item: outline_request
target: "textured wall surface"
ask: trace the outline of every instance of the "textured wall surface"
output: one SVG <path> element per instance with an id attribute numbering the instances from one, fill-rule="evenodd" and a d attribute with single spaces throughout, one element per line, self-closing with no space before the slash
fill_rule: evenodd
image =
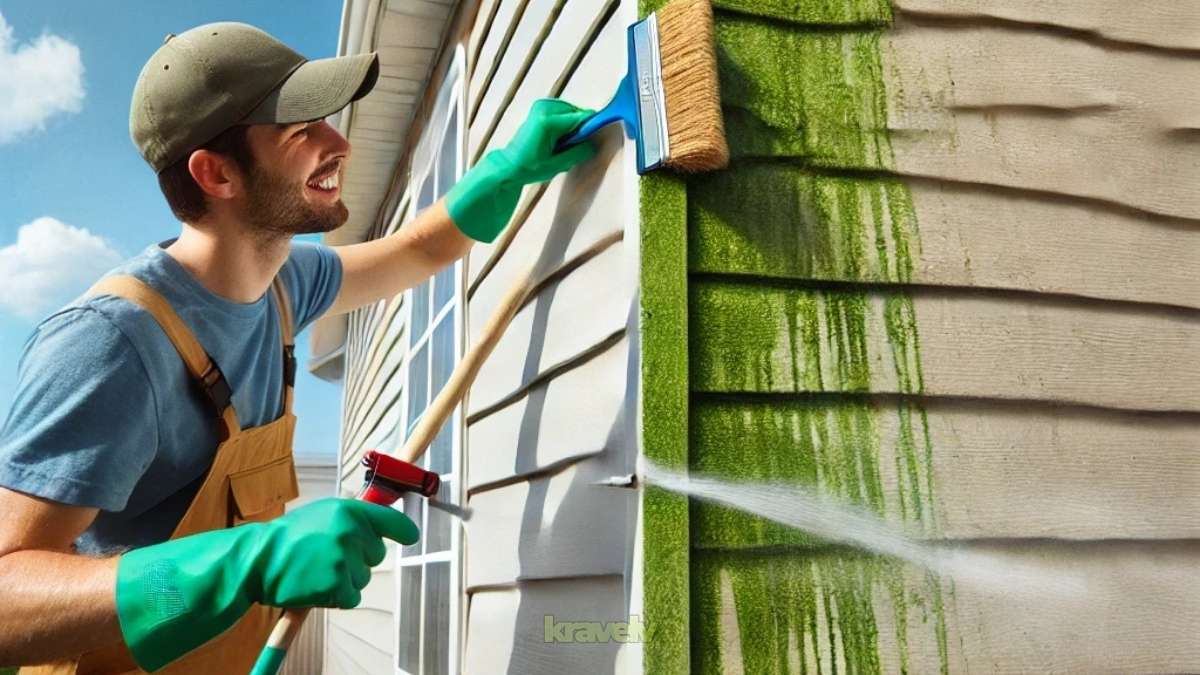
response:
<path id="1" fill-rule="evenodd" d="M 994 564 L 1079 583 L 1082 593 L 1038 593 L 941 578 L 896 561 L 835 546 L 746 513 L 650 490 L 645 499 L 646 672 L 796 673 L 801 672 L 1182 671 L 1200 668 L 1198 590 L 1184 579 L 1200 560 L 1199 529 L 1187 521 L 1200 503 L 1200 404 L 1195 355 L 1200 347 L 1200 214 L 1195 205 L 1195 107 L 1199 54 L 1181 27 L 1198 25 L 1200 10 L 1159 1 L 1139 10 L 1108 3 L 1054 7 L 1039 3 L 980 3 L 963 0 L 813 1 L 716 0 L 716 35 L 725 119 L 733 160 L 729 170 L 695 177 L 649 176 L 642 181 L 644 452 L 649 459 L 714 476 L 801 484 L 864 506 L 894 525 L 934 544 L 987 555 Z"/>

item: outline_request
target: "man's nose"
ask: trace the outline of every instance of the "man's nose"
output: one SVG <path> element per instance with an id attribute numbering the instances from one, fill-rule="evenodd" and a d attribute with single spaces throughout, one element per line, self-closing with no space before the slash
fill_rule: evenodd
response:
<path id="1" fill-rule="evenodd" d="M 347 139 L 335 128 L 326 121 L 322 120 L 314 125 L 323 145 L 325 145 L 326 154 L 336 156 L 341 155 L 348 159 L 350 155 L 350 145 Z"/>

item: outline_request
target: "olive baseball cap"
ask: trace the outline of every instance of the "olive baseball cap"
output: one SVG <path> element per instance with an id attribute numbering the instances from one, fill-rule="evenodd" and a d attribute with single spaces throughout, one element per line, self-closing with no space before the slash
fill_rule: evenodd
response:
<path id="1" fill-rule="evenodd" d="M 264 31 L 243 23 L 225 22 L 202 25 L 177 35 L 168 35 L 143 68 L 134 89 L 130 117 L 130 133 L 136 147 L 157 174 L 229 128 L 238 125 L 302 122 L 322 118 L 367 95 L 376 82 L 379 68 L 376 52 L 310 61 Z"/>

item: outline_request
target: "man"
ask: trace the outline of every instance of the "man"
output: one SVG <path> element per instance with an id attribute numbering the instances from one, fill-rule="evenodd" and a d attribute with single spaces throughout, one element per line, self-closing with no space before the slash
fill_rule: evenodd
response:
<path id="1" fill-rule="evenodd" d="M 555 153 L 556 141 L 591 114 L 559 100 L 540 100 L 509 146 L 486 155 L 449 193 L 394 236 L 338 249 L 290 242 L 293 234 L 332 231 L 349 217 L 338 193 L 351 147 L 323 118 L 371 91 L 379 68 L 374 53 L 310 62 L 265 33 L 244 24 L 218 23 L 169 36 L 143 69 L 133 94 L 130 133 L 183 227 L 178 238 L 145 251 L 106 276 L 90 292 L 40 323 L 20 360 L 18 391 L 0 440 L 0 665 L 60 662 L 39 672 L 128 672 L 134 665 L 173 672 L 247 672 L 281 607 L 353 607 L 385 551 L 383 537 L 409 544 L 417 539 L 416 527 L 399 511 L 351 500 L 326 499 L 281 516 L 284 502 L 296 494 L 291 454 L 291 334 L 325 313 L 337 314 L 397 294 L 466 254 L 473 240 L 494 240 L 511 216 L 523 185 L 548 179 L 594 154 L 589 144 Z"/>

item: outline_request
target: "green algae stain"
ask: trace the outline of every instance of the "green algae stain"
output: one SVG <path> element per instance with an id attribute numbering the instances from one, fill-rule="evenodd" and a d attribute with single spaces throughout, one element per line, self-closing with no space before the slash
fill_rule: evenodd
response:
<path id="1" fill-rule="evenodd" d="M 787 21 L 791 23 L 819 26 L 880 26 L 890 23 L 892 14 L 889 0 L 846 0 L 842 2 L 831 2 L 827 0 L 714 0 L 713 5 L 718 9 Z"/>
<path id="2" fill-rule="evenodd" d="M 724 395 L 704 395 L 694 401 L 690 421 L 690 469 L 694 472 L 753 482 L 780 482 L 808 487 L 864 507 L 884 517 L 896 516 L 908 526 L 927 532 L 931 531 L 932 496 L 923 454 L 904 451 L 904 443 L 917 448 L 916 440 L 897 440 L 897 448 L 880 448 L 880 427 L 898 428 L 901 438 L 912 426 L 906 418 L 892 423 L 886 418 L 893 413 L 891 406 L 851 395 L 832 400 L 808 398 L 756 399 Z M 809 547 L 826 545 L 804 533 L 750 514 L 703 502 L 691 503 L 692 546 L 696 548 L 743 549 L 761 547 L 794 546 Z M 885 490 L 881 460 L 891 452 L 896 464 L 888 472 L 897 487 L 894 492 Z"/>
<path id="3" fill-rule="evenodd" d="M 666 283 L 672 292 L 650 291 L 642 310 L 676 317 L 675 356 L 659 321 L 657 341 L 642 345 L 644 382 L 662 372 L 667 391 L 681 372 L 695 392 L 711 392 L 691 401 L 659 395 L 644 414 L 646 455 L 680 461 L 679 409 L 685 411 L 686 460 L 693 472 L 813 486 L 934 534 L 932 451 L 925 411 L 909 397 L 889 407 L 860 396 L 884 375 L 868 341 L 867 325 L 882 326 L 901 394 L 924 392 L 916 318 L 911 299 L 901 291 L 870 296 L 863 292 L 795 288 L 807 280 L 903 284 L 913 282 L 914 258 L 920 255 L 919 228 L 906 185 L 885 175 L 896 164 L 887 132 L 887 102 L 879 39 L 892 18 L 888 0 L 715 0 L 717 50 L 727 134 L 735 162 L 728 171 L 688 179 L 686 200 L 646 198 L 660 187 L 654 178 L 643 179 L 643 285 Z M 695 502 L 680 513 L 677 500 L 658 494 L 645 500 L 646 613 L 675 621 L 676 626 L 650 637 L 646 650 L 647 672 L 721 672 L 730 655 L 723 652 L 721 614 L 733 613 L 739 627 L 741 668 L 748 673 L 880 673 L 881 619 L 890 624 L 901 672 L 912 672 L 907 645 L 933 631 L 944 672 L 947 660 L 942 588 L 937 578 L 914 582 L 900 563 L 856 554 L 830 555 L 822 542 L 754 516 Z M 675 249 L 651 241 L 665 216 L 667 237 L 676 235 L 680 207 L 686 210 L 686 271 L 723 276 L 688 281 Z M 690 564 L 690 603 L 678 601 L 678 575 L 687 576 Z M 680 315 L 660 303 L 668 296 L 687 306 Z M 642 17 L 666 0 L 639 0 Z M 878 617 L 880 596 L 888 598 L 892 616 Z M 838 393 L 836 399 L 796 396 L 806 392 Z M 895 446 L 882 448 L 881 429 L 886 426 Z M 737 392 L 777 392 L 780 396 L 749 398 Z M 894 489 L 884 489 L 884 470 L 894 475 Z M 733 600 L 722 601 L 722 577 Z M 784 281 L 743 283 L 741 277 Z M 680 536 L 693 548 L 680 552 Z"/>
<path id="4" fill-rule="evenodd" d="M 807 552 L 697 553 L 693 563 L 692 599 L 694 635 L 691 658 L 696 673 L 724 673 L 726 664 L 740 654 L 742 672 L 768 675 L 881 673 L 885 665 L 877 647 L 886 625 L 881 624 L 875 608 L 882 599 L 899 608 L 892 620 L 892 637 L 900 647 L 895 657 L 900 673 L 915 672 L 903 649 L 911 638 L 927 633 L 939 634 L 937 617 L 910 612 L 903 590 L 904 569 L 895 561 L 848 551 L 828 550 Z M 737 654 L 727 648 L 735 629 Z M 726 598 L 732 589 L 732 604 Z"/>
<path id="5" fill-rule="evenodd" d="M 687 354 L 686 195 L 684 183 L 668 175 L 657 175 L 640 182 L 642 221 L 640 246 L 643 260 L 640 281 L 640 322 L 641 382 L 654 384 L 642 388 L 643 435 L 642 444 L 644 455 L 663 467 L 686 467 L 688 452 L 687 426 L 689 394 Z M 684 497 L 652 487 L 643 493 L 644 545 L 644 602 L 647 644 L 645 661 L 648 672 L 688 673 L 689 629 L 688 623 L 689 551 L 688 502 Z"/>
<path id="6" fill-rule="evenodd" d="M 689 183 L 688 244 L 689 269 L 694 272 L 748 275 L 759 277 L 881 283 L 906 283 L 911 281 L 918 229 L 906 187 L 897 179 L 820 175 L 800 166 L 777 163 L 743 162 L 726 171 L 692 179 Z"/>
<path id="7" fill-rule="evenodd" d="M 882 84 L 882 63 L 879 53 L 880 30 L 812 30 L 802 26 L 722 13 L 715 27 L 722 102 L 731 154 L 736 159 L 756 157 L 797 157 L 814 166 L 861 169 L 885 169 L 894 163 L 887 135 L 886 91 Z"/>
<path id="8" fill-rule="evenodd" d="M 923 382 L 913 319 L 894 307 L 912 308 L 905 294 L 883 294 L 846 290 L 824 290 L 765 284 L 749 280 L 694 278 L 689 289 L 690 384 L 694 392 L 784 392 L 870 393 L 884 378 L 871 362 L 880 358 L 870 341 L 879 337 L 888 337 L 899 372 L 896 376 L 904 393 L 920 393 Z M 868 328 L 883 335 L 872 337 Z"/>

